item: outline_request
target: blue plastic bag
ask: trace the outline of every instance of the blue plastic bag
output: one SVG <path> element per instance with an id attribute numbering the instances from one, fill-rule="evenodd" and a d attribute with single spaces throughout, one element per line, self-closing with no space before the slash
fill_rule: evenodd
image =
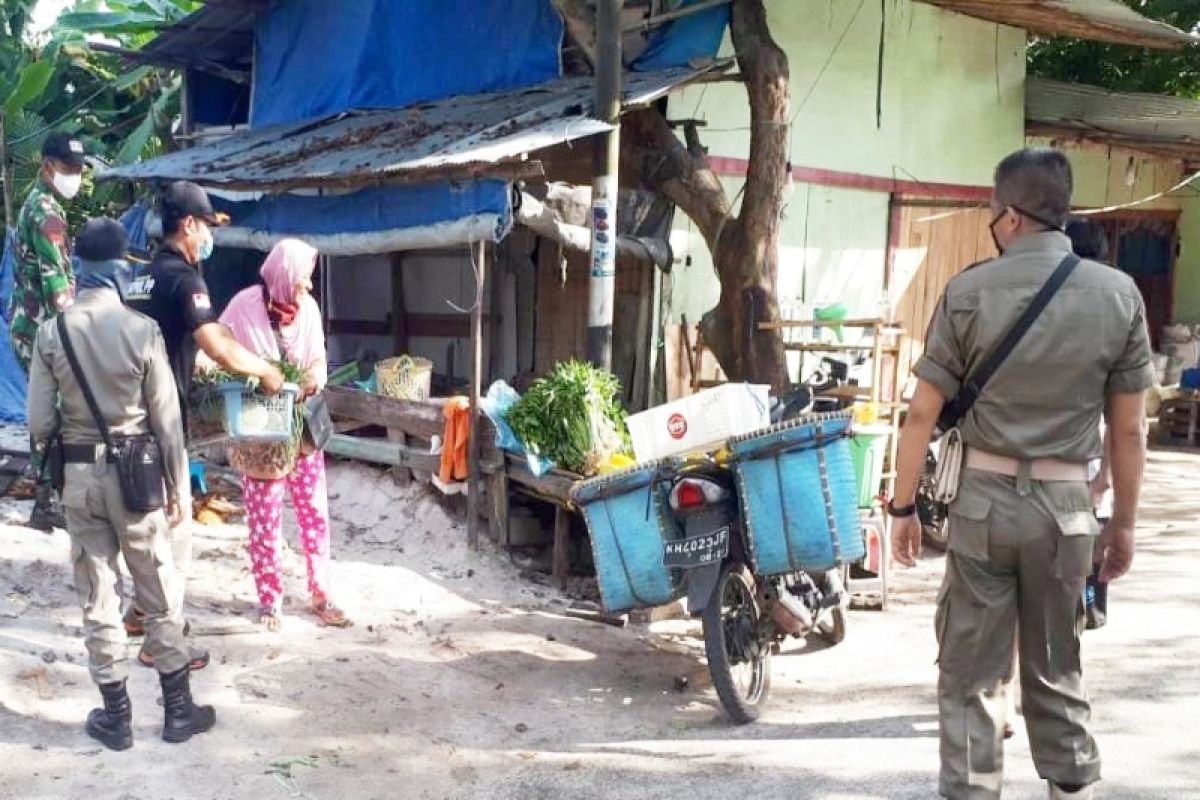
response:
<path id="1" fill-rule="evenodd" d="M 524 445 L 508 423 L 506 417 L 509 410 L 520 399 L 520 395 L 504 381 L 500 380 L 492 384 L 487 394 L 481 401 L 481 408 L 496 428 L 496 445 L 501 449 L 525 456 L 531 471 L 538 476 L 546 474 L 553 466 L 553 462 L 543 457 L 528 453 Z"/>

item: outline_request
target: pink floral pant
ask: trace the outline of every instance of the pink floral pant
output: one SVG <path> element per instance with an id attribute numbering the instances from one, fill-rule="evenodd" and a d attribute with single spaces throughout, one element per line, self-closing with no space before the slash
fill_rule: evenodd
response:
<path id="1" fill-rule="evenodd" d="M 285 486 L 289 491 L 297 518 L 300 542 L 306 558 L 309 590 L 315 600 L 329 597 L 330 531 L 324 453 L 318 452 L 298 459 L 294 472 L 285 478 L 276 480 L 260 480 L 243 476 L 243 493 L 250 532 L 250 555 L 262 612 L 278 614 L 282 606 L 283 584 L 282 549 L 283 495 Z"/>

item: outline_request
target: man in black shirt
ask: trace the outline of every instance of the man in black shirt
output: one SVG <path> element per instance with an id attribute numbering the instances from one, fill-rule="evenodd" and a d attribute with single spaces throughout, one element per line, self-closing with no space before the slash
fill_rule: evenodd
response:
<path id="1" fill-rule="evenodd" d="M 148 274 L 132 282 L 126 294 L 127 303 L 136 310 L 153 318 L 161 329 L 177 387 L 185 427 L 187 420 L 187 401 L 199 349 L 227 372 L 258 378 L 263 390 L 270 394 L 279 393 L 285 378 L 278 368 L 242 347 L 227 328 L 220 323 L 206 283 L 198 268 L 213 253 L 213 228 L 222 223 L 204 190 L 195 184 L 181 181 L 172 184 L 166 189 L 161 204 L 163 243 L 150 265 Z M 186 579 L 190 569 L 192 540 L 186 524 L 171 532 L 176 571 Z M 126 622 L 130 633 L 139 633 L 138 612 L 133 608 Z M 147 659 L 144 653 L 138 658 L 146 665 Z M 192 666 L 203 666 L 197 658 Z"/>
<path id="2" fill-rule="evenodd" d="M 275 395 L 285 381 L 279 369 L 241 346 L 229 330 L 219 323 L 217 309 L 213 306 L 207 285 L 197 267 L 212 254 L 213 238 L 212 229 L 222 224 L 203 189 L 192 183 L 181 181 L 169 185 L 162 200 L 163 245 L 151 263 L 148 274 L 131 285 L 128 295 L 130 305 L 156 320 L 162 331 L 186 416 L 186 400 L 191 383 L 198 351 L 203 350 L 216 364 L 230 372 L 258 378 L 264 391 Z"/>

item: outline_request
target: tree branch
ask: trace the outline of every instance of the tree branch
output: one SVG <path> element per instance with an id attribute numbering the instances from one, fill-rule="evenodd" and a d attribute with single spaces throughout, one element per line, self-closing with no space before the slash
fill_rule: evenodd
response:
<path id="1" fill-rule="evenodd" d="M 789 130 L 789 66 L 787 56 L 773 39 L 769 29 L 763 0 L 738 0 L 734 4 L 731 24 L 732 38 L 749 97 L 751 112 L 751 133 L 745 195 L 738 222 L 745 226 L 747 240 L 777 243 L 783 204 L 782 190 L 786 177 Z M 767 288 L 774 290 L 774 258 L 772 253 L 771 285 Z"/>
<path id="2" fill-rule="evenodd" d="M 692 155 L 676 136 L 661 113 L 653 109 L 644 109 L 624 115 L 622 125 L 625 136 L 622 152 L 622 169 L 639 179 L 641 183 L 666 197 L 685 212 L 697 225 L 711 250 L 715 252 L 718 237 L 729 216 L 730 206 L 721 183 L 704 158 Z"/>

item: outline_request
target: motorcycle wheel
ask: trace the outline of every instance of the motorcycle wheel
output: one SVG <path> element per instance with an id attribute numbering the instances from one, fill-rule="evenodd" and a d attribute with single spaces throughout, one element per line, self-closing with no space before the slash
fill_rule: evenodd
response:
<path id="1" fill-rule="evenodd" d="M 703 612 L 702 621 L 708 667 L 718 696 L 729 717 L 737 724 L 748 724 L 757 720 L 769 694 L 771 683 L 770 642 L 757 641 L 760 617 L 760 611 L 751 579 L 743 565 L 732 563 L 724 567 L 712 600 Z"/>

